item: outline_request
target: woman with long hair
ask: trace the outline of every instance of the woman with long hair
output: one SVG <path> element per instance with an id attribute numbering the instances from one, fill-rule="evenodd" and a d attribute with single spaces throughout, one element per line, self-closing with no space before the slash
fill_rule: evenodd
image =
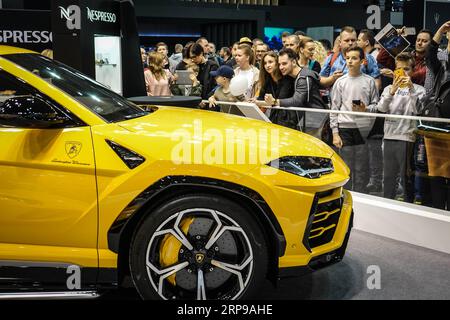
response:
<path id="1" fill-rule="evenodd" d="M 174 79 L 173 75 L 172 75 L 168 69 L 164 69 L 164 56 L 161 54 L 153 51 L 148 54 L 148 69 L 144 73 L 146 85 L 147 94 L 150 96 L 168 96 L 172 95 L 170 89 L 170 85 Z"/>
<path id="2" fill-rule="evenodd" d="M 298 60 L 300 68 L 305 68 L 305 67 L 318 73 L 320 73 L 321 69 L 321 64 L 314 59 L 314 55 L 316 51 L 316 44 L 312 38 L 306 37 L 302 37 L 299 44 L 299 48 L 298 52 L 299 56 L 299 60 Z"/>
<path id="3" fill-rule="evenodd" d="M 259 77 L 259 70 L 254 66 L 255 60 L 255 56 L 254 52 L 250 46 L 246 44 L 243 44 L 238 47 L 235 58 L 236 59 L 237 67 L 235 70 L 235 77 L 245 77 L 248 81 L 248 87 L 244 95 L 247 102 L 255 95 L 256 87 Z"/>
<path id="4" fill-rule="evenodd" d="M 264 106 L 268 106 L 264 100 L 266 94 L 270 94 L 278 99 L 291 98 L 294 93 L 294 78 L 287 76 L 283 76 L 280 71 L 278 63 L 278 56 L 274 51 L 270 51 L 262 56 L 258 85 L 259 89 L 258 99 L 253 99 L 252 102 L 256 103 L 264 112 Z M 292 112 L 284 110 L 274 110 L 270 110 L 269 118 L 274 123 L 285 126 L 295 128 L 297 124 L 295 112 Z"/>
<path id="5" fill-rule="evenodd" d="M 323 44 L 319 41 L 314 41 L 315 45 L 316 43 L 316 48 L 313 58 L 315 60 L 322 66 L 326 59 L 328 55 L 328 53 L 326 49 Z"/>

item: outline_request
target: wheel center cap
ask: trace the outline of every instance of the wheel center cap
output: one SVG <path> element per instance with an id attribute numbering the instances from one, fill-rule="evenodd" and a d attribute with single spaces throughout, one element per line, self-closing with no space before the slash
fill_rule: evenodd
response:
<path id="1" fill-rule="evenodd" d="M 195 256 L 195 262 L 196 260 L 197 264 L 201 264 L 203 263 L 205 259 L 205 255 L 202 253 L 196 253 Z"/>

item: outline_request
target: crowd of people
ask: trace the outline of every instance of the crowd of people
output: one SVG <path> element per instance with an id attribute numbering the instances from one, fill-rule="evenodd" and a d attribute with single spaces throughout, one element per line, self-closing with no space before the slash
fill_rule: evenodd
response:
<path id="1" fill-rule="evenodd" d="M 443 36 L 450 40 L 450 20 L 434 34 L 427 30 L 418 31 L 413 50 L 399 54 L 395 58 L 376 43 L 374 32 L 366 29 L 357 32 L 353 27 L 345 26 L 332 44 L 326 40 L 314 40 L 300 31 L 294 34 L 282 33 L 283 48 L 279 51 L 272 50 L 262 40 L 243 37 L 240 41 L 216 51 L 216 46 L 203 37 L 186 45 L 176 44 L 174 53 L 169 57 L 167 44 L 159 42 L 151 53 L 141 49 L 147 94 L 152 96 L 171 95 L 198 96 L 202 98 L 201 108 L 242 115 L 237 108 L 221 103 L 243 101 L 255 103 L 274 123 L 312 134 L 328 143 L 337 150 L 352 171 L 352 176 L 346 187 L 353 191 L 381 194 L 385 197 L 450 210 L 450 160 L 448 154 L 446 168 L 439 178 L 428 176 L 427 151 L 427 139 L 417 133 L 417 121 L 398 118 L 365 117 L 352 112 L 375 112 L 407 116 L 420 114 L 422 106 L 435 90 L 439 69 L 448 67 L 450 44 L 445 48 L 439 49 Z M 313 108 L 349 111 L 340 114 L 308 113 L 288 109 L 293 107 Z M 247 84 L 245 92 L 237 97 L 231 93 L 230 84 L 236 77 Z M 179 84 L 178 71 L 188 72 L 190 81 Z M 284 107 L 281 109 L 270 109 L 274 106 Z M 400 34 L 404 32 L 403 28 L 398 30 Z"/>

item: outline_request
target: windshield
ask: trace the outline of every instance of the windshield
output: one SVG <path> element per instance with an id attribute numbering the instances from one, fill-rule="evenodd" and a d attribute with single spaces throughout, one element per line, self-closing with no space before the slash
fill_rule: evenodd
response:
<path id="1" fill-rule="evenodd" d="M 68 94 L 108 122 L 116 122 L 138 117 L 148 114 L 149 113 L 97 82 L 91 79 L 74 69 L 63 64 L 38 54 L 11 54 L 2 56 L 7 59 L 37 75 Z"/>

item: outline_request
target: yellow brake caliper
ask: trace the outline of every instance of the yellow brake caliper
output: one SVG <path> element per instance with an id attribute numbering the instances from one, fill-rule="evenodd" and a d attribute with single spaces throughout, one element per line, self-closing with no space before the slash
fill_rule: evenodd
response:
<path id="1" fill-rule="evenodd" d="M 160 264 L 162 268 L 174 265 L 178 263 L 178 257 L 182 244 L 177 238 L 170 234 L 167 234 L 162 241 L 160 248 Z M 193 223 L 194 219 L 193 217 L 187 217 L 182 220 L 180 224 L 180 228 L 182 232 L 187 236 L 189 228 L 192 223 Z M 175 286 L 176 284 L 176 279 L 175 281 L 176 273 L 166 278 L 170 283 Z"/>

